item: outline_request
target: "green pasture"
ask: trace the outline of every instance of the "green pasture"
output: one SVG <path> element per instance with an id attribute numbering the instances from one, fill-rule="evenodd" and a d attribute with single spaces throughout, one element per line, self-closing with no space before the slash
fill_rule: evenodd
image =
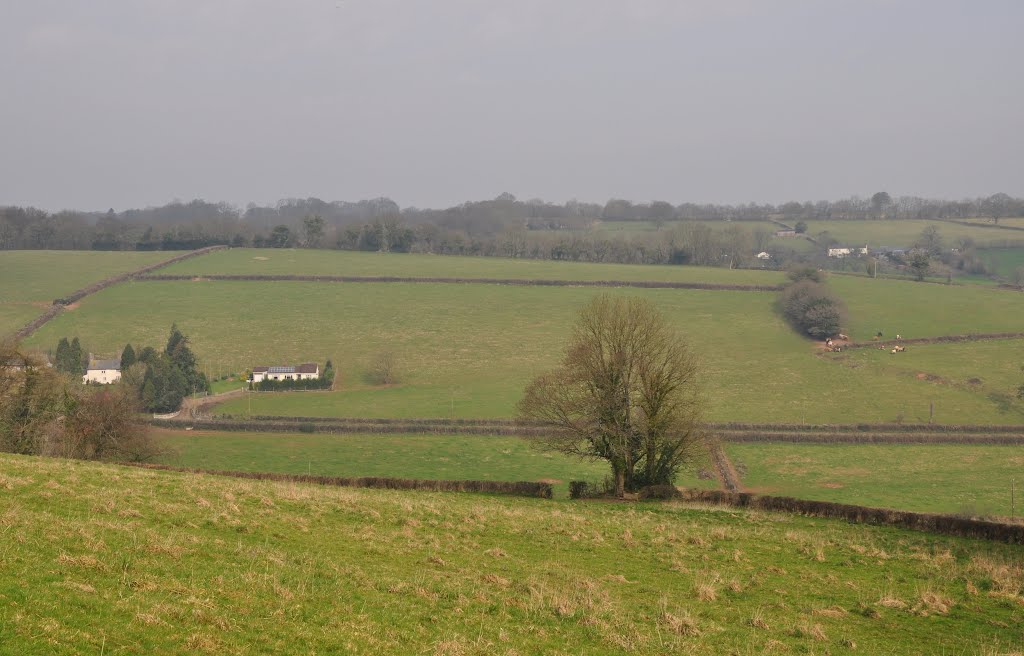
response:
<path id="1" fill-rule="evenodd" d="M 1008 446 L 946 444 L 936 445 L 872 445 L 761 443 L 732 443 L 725 447 L 735 466 L 746 470 L 741 482 L 745 491 L 810 499 L 922 512 L 982 514 L 1009 517 L 1011 513 L 1011 482 L 1015 487 L 1015 516 L 1024 516 L 1024 499 L 1020 493 L 1024 483 L 1024 446 Z"/>
<path id="2" fill-rule="evenodd" d="M 993 270 L 996 274 L 1010 280 L 1017 268 L 1024 267 L 1024 248 L 993 248 L 980 251 L 980 254 L 989 269 Z"/>
<path id="3" fill-rule="evenodd" d="M 754 270 L 731 270 L 726 268 L 664 265 L 640 265 L 569 262 L 486 257 L 442 256 L 426 254 L 407 254 L 305 249 L 229 249 L 180 262 L 159 271 L 170 274 L 377 276 L 517 279 L 653 281 L 769 285 L 779 284 L 785 279 L 782 273 Z"/>
<path id="4" fill-rule="evenodd" d="M 0 650 L 13 654 L 310 654 L 615 654 L 722 653 L 1009 654 L 1020 647 L 1024 574 L 1019 547 L 787 515 L 658 503 L 630 504 L 552 501 L 465 494 L 352 489 L 241 480 L 2 454 L 0 460 L 0 517 L 4 534 L 0 575 Z"/>
<path id="5" fill-rule="evenodd" d="M 338 391 L 258 394 L 224 403 L 221 413 L 286 415 L 483 418 L 511 416 L 528 380 L 558 364 L 575 312 L 598 292 L 588 288 L 416 283 L 190 282 L 130 282 L 99 292 L 45 326 L 28 343 L 49 349 L 63 336 L 79 336 L 88 350 L 115 354 L 127 343 L 161 345 L 174 321 L 190 336 L 202 368 L 213 377 L 255 366 L 332 359 L 339 373 Z M 795 334 L 775 312 L 775 293 L 673 290 L 615 289 L 609 293 L 637 295 L 652 300 L 691 342 L 704 363 L 709 419 L 716 420 L 834 423 L 891 421 L 900 415 L 920 417 L 934 400 L 941 420 L 947 423 L 1021 423 L 1018 403 L 1004 399 L 1014 385 L 992 396 L 995 389 L 937 385 L 927 380 L 886 371 L 880 361 L 868 359 L 856 367 L 821 356 L 814 343 Z M 1014 292 L 835 276 L 832 284 L 851 306 L 851 336 L 865 340 L 877 330 L 910 337 L 976 331 L 1019 331 L 1024 297 Z M 369 384 L 364 377 L 376 355 L 386 351 L 394 353 L 400 377 L 397 385 L 382 387 Z M 1005 360 L 1024 362 L 1018 342 L 1002 342 L 1002 349 L 985 351 L 979 367 L 992 367 Z"/>
<path id="6" fill-rule="evenodd" d="M 856 341 L 870 340 L 879 330 L 887 340 L 898 334 L 906 338 L 975 333 L 1012 332 L 1024 331 L 1024 296 L 1016 292 L 970 285 L 952 285 L 846 276 L 830 276 L 829 284 L 848 306 L 849 312 L 848 334 Z"/>
<path id="7" fill-rule="evenodd" d="M 0 251 L 0 336 L 10 333 L 24 326 L 51 306 L 53 300 L 111 276 L 140 268 L 176 256 L 177 252 L 110 252 L 88 251 Z"/>
<path id="8" fill-rule="evenodd" d="M 162 461 L 168 464 L 200 468 L 358 477 L 363 476 L 455 480 L 551 481 L 559 497 L 566 497 L 570 480 L 602 481 L 610 472 L 604 461 L 585 460 L 539 451 L 520 437 L 460 435 L 359 434 L 347 435 L 290 433 L 284 434 L 157 430 L 154 435 L 171 451 Z M 708 467 L 707 463 L 699 463 L 680 477 L 679 485 L 715 489 L 719 486 L 718 479 L 701 480 L 694 474 L 698 467 Z"/>
<path id="9" fill-rule="evenodd" d="M 843 244 L 855 245 L 908 247 L 917 241 L 921 233 L 926 227 L 933 226 L 938 229 L 948 248 L 956 247 L 958 239 L 969 237 L 978 245 L 997 244 L 1010 240 L 1024 240 L 1024 232 L 998 230 L 980 226 L 976 227 L 936 220 L 873 220 L 869 221 L 839 220 L 822 221 L 807 220 L 807 235 L 814 237 L 825 231 L 834 239 Z"/>

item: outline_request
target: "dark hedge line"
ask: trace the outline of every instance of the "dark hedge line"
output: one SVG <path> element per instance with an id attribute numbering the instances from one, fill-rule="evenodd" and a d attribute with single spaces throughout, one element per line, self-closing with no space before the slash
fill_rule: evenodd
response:
<path id="1" fill-rule="evenodd" d="M 1024 435 L 1016 434 L 924 433 L 823 433 L 797 432 L 785 433 L 775 432 L 725 432 L 720 434 L 721 438 L 729 442 L 764 442 L 860 444 L 977 444 L 1000 445 L 1024 445 Z"/>
<path id="2" fill-rule="evenodd" d="M 81 289 L 65 297 L 54 299 L 51 308 L 15 333 L 15 338 L 20 339 L 28 337 L 42 326 L 57 316 L 64 307 L 113 285 L 186 259 L 225 248 L 227 246 L 212 246 L 187 253 L 144 267 L 134 271 L 121 274 L 105 279 Z"/>
<path id="3" fill-rule="evenodd" d="M 274 380 L 268 379 L 255 383 L 250 383 L 250 387 L 255 391 L 264 392 L 294 391 L 315 390 L 329 390 L 333 385 L 333 376 L 330 378 L 322 377 L 314 379 L 286 380 Z"/>
<path id="4" fill-rule="evenodd" d="M 494 419 L 482 419 L 460 418 L 453 419 L 441 418 L 374 418 L 340 417 L 291 416 L 271 415 L 252 415 L 251 420 L 289 421 L 300 422 L 335 423 L 342 424 L 350 423 L 391 425 L 462 426 L 469 425 L 478 426 L 513 427 L 521 426 L 528 427 L 545 427 L 544 422 L 534 420 Z M 224 415 L 225 418 L 235 419 L 230 415 Z"/>
<path id="5" fill-rule="evenodd" d="M 148 423 L 159 427 L 180 429 L 190 427 L 195 429 L 232 432 L 237 431 L 264 432 L 296 432 L 338 434 L 367 433 L 385 434 L 390 433 L 417 433 L 510 436 L 526 436 L 546 434 L 549 429 L 539 428 L 522 428 L 466 425 L 460 426 L 426 426 L 419 424 L 338 423 L 302 422 L 215 420 L 148 419 Z"/>
<path id="6" fill-rule="evenodd" d="M 272 481 L 308 483 L 330 486 L 371 488 L 402 490 L 420 490 L 454 492 L 472 492 L 543 498 L 550 499 L 553 494 L 552 484 L 546 483 L 521 481 L 517 482 L 464 480 L 435 480 L 376 477 L 338 477 L 266 472 L 252 472 L 221 470 L 212 470 L 143 463 L 118 463 L 124 465 L 146 469 Z"/>
<path id="7" fill-rule="evenodd" d="M 837 432 L 850 433 L 913 433 L 917 432 L 940 433 L 971 433 L 982 434 L 1001 433 L 1024 434 L 1024 425 L 921 424 L 873 423 L 845 424 L 803 424 L 727 422 L 706 425 L 709 429 L 721 431 L 763 431 L 831 433 Z"/>
<path id="8" fill-rule="evenodd" d="M 788 512 L 817 517 L 846 520 L 850 522 L 877 525 L 884 525 L 968 538 L 976 538 L 1024 545 L 1024 526 L 961 518 L 947 515 L 920 513 L 784 497 L 707 490 L 687 489 L 681 493 L 685 501 L 718 504 L 751 509 Z"/>
<path id="9" fill-rule="evenodd" d="M 649 281 L 588 281 L 566 280 L 426 277 L 352 276 L 280 275 L 237 275 L 207 274 L 187 275 L 156 274 L 152 275 L 139 276 L 139 280 L 161 281 L 202 280 L 225 281 L 276 281 L 374 283 L 424 283 L 485 284 L 531 286 L 627 287 L 768 292 L 780 291 L 781 286 Z"/>
<path id="10" fill-rule="evenodd" d="M 712 462 L 719 473 L 723 485 L 731 492 L 738 492 L 741 490 L 739 477 L 721 446 L 721 443 L 716 441 L 710 445 L 709 450 Z"/>
<path id="11" fill-rule="evenodd" d="M 1001 333 L 986 333 L 915 338 L 905 338 L 898 340 L 892 339 L 867 342 L 854 342 L 842 345 L 843 349 L 860 348 L 878 348 L 884 345 L 890 348 L 896 344 L 905 345 L 914 345 L 948 343 L 958 343 L 975 341 L 994 340 L 1017 339 L 1024 338 L 1024 332 L 1005 332 Z"/>

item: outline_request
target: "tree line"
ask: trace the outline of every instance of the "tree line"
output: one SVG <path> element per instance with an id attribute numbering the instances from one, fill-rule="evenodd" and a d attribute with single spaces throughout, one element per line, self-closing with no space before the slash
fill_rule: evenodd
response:
<path id="1" fill-rule="evenodd" d="M 269 247 L 319 247 L 403 252 L 407 251 L 602 261 L 668 261 L 658 252 L 662 236 L 629 240 L 558 235 L 538 236 L 544 233 L 582 233 L 596 221 L 651 221 L 658 227 L 667 222 L 684 220 L 777 221 L 791 225 L 806 220 L 868 220 L 989 218 L 994 223 L 1007 216 L 1024 216 L 1024 200 L 1001 193 L 982 198 L 948 201 L 906 196 L 894 198 L 884 191 L 865 198 L 774 204 L 674 204 L 664 201 L 636 203 L 616 198 L 601 204 L 573 200 L 558 204 L 537 199 L 521 200 L 506 192 L 491 200 L 469 202 L 443 209 L 400 208 L 392 199 L 380 198 L 357 201 L 325 201 L 315 198 L 282 200 L 271 206 L 248 205 L 244 208 L 198 200 L 124 211 L 88 212 L 69 210 L 52 213 L 30 207 L 0 207 L 0 249 L 151 250 L 187 250 L 213 245 Z"/>

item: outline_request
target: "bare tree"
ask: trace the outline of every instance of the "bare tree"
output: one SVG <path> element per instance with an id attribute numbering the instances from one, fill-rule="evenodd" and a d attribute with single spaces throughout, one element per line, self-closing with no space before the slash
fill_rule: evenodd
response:
<path id="1" fill-rule="evenodd" d="M 382 385 L 390 385 L 398 382 L 399 376 L 398 368 L 396 358 L 393 352 L 389 351 L 385 351 L 376 355 L 371 365 L 367 375 L 368 380 L 373 384 Z"/>
<path id="2" fill-rule="evenodd" d="M 704 405 L 700 390 L 700 370 L 694 353 L 650 302 L 642 299 L 599 295 L 579 313 L 561 367 L 530 382 L 518 407 L 520 418 L 548 422 L 554 430 L 546 436 L 533 438 L 542 449 L 583 457 L 607 460 L 611 467 L 618 496 L 646 485 L 671 484 L 682 467 L 692 461 L 703 444 L 701 420 Z"/>

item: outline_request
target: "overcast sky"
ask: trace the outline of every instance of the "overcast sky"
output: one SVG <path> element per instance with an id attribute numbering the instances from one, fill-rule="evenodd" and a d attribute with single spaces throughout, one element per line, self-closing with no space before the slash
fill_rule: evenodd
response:
<path id="1" fill-rule="evenodd" d="M 0 202 L 49 208 L 120 209 L 197 198 L 241 204 L 290 197 L 355 200 L 387 195 L 403 206 L 439 207 L 508 193 L 560 202 L 570 198 L 729 202 L 829 199 L 884 191 L 949 199 L 1003 192 L 1024 196 L 1024 2 L 1013 0 L 209 0 L 0 0 Z"/>

